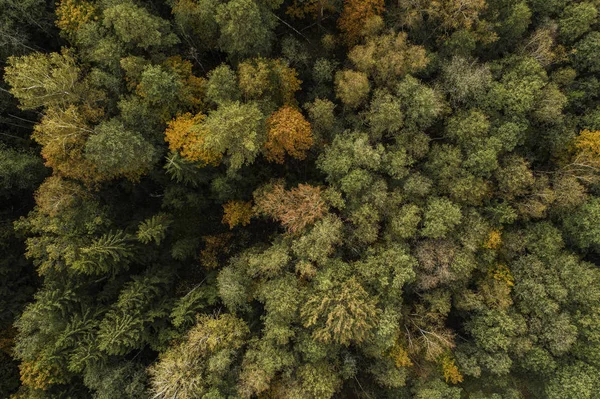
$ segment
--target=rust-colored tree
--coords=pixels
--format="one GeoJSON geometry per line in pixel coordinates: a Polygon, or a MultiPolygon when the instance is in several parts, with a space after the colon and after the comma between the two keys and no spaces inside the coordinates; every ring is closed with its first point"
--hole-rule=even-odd
{"type": "Polygon", "coordinates": [[[278,182],[258,190],[254,193],[255,199],[255,212],[260,215],[268,216],[281,223],[289,233],[296,233],[300,231],[310,224],[323,217],[327,211],[327,207],[321,195],[321,188],[304,184],[299,184],[297,188],[286,190],[282,182],[278,182]]]}
{"type": "Polygon", "coordinates": [[[302,160],[306,158],[306,151],[313,145],[313,138],[310,124],[304,117],[300,111],[290,106],[284,106],[272,114],[267,120],[267,141],[264,146],[267,160],[281,164],[283,164],[286,153],[294,158],[302,160]]]}
{"type": "Polygon", "coordinates": [[[382,14],[385,8],[385,4],[384,0],[345,0],[343,10],[338,22],[338,26],[343,33],[345,41],[348,45],[352,45],[358,42],[369,20],[382,14]]]}

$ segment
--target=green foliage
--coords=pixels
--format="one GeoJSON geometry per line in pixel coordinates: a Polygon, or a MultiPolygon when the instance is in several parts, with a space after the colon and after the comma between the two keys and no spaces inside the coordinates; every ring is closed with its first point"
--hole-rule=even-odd
{"type": "Polygon", "coordinates": [[[172,221],[167,214],[159,214],[151,217],[152,218],[147,219],[139,225],[137,233],[137,239],[144,244],[154,241],[156,245],[160,245],[161,241],[165,238],[167,230],[172,221]]]}
{"type": "Polygon", "coordinates": [[[237,102],[221,105],[217,110],[210,113],[203,125],[208,133],[205,139],[205,147],[211,152],[226,155],[229,166],[229,170],[233,172],[239,169],[245,164],[252,164],[260,151],[262,146],[266,140],[266,129],[264,125],[264,116],[256,103],[241,104],[237,102]]]}
{"type": "Polygon", "coordinates": [[[103,25],[109,29],[113,29],[116,35],[123,43],[146,49],[152,46],[167,46],[175,44],[180,40],[176,36],[169,31],[169,26],[168,22],[151,14],[144,8],[137,5],[132,1],[124,1],[122,2],[117,2],[103,11],[103,25]]]}
{"type": "Polygon", "coordinates": [[[220,35],[218,40],[220,48],[231,56],[236,57],[250,56],[264,54],[270,49],[272,37],[272,29],[276,26],[276,21],[273,14],[264,8],[260,3],[253,0],[233,0],[217,6],[215,18],[220,30],[220,35]]]}
{"type": "Polygon", "coordinates": [[[152,144],[145,140],[143,136],[136,132],[127,130],[120,121],[113,119],[96,126],[95,134],[90,137],[86,144],[86,156],[98,169],[98,171],[109,179],[111,178],[124,176],[136,181],[144,174],[151,169],[156,159],[157,152],[152,144]]]}
{"type": "Polygon", "coordinates": [[[71,55],[67,53],[60,54],[56,53],[47,54],[39,53],[33,53],[26,56],[9,58],[4,77],[6,81],[11,87],[11,94],[19,100],[21,109],[33,109],[43,106],[64,105],[78,100],[83,89],[79,83],[80,71],[71,55]]]}
{"type": "Polygon", "coordinates": [[[0,199],[0,398],[403,398],[440,399],[595,398],[600,396],[600,274],[599,269],[600,83],[598,1],[538,0],[370,0],[153,0],[61,0],[56,4],[35,0],[0,0],[0,199]]]}

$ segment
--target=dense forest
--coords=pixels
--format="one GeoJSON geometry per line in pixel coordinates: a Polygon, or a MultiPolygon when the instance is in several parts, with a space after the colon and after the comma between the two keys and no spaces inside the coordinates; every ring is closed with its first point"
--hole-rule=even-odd
{"type": "Polygon", "coordinates": [[[325,399],[329,398],[506,399],[599,399],[600,393],[600,0],[58,0],[0,0],[0,397],[14,399],[72,398],[117,399],[325,399]]]}

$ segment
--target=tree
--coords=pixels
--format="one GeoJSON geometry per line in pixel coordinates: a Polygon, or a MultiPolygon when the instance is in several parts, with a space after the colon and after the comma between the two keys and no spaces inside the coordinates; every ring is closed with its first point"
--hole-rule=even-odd
{"type": "Polygon", "coordinates": [[[303,229],[308,225],[313,223],[324,216],[327,210],[327,206],[321,197],[321,188],[304,184],[300,184],[295,188],[288,191],[284,187],[282,183],[277,182],[272,185],[264,187],[254,193],[255,201],[255,210],[259,214],[268,216],[280,222],[286,229],[290,233],[297,233],[303,229]]]}
{"type": "Polygon", "coordinates": [[[358,45],[351,49],[348,56],[360,72],[366,73],[380,84],[385,85],[393,82],[395,78],[402,77],[407,74],[413,74],[421,70],[426,67],[429,61],[426,56],[425,49],[421,46],[412,45],[408,42],[406,32],[396,33],[391,31],[382,35],[368,38],[365,45],[358,45]]]}
{"type": "Polygon", "coordinates": [[[158,398],[166,398],[175,396],[187,399],[197,397],[201,395],[221,395],[231,392],[231,385],[227,386],[224,382],[231,382],[233,375],[229,373],[234,367],[233,362],[238,352],[244,346],[246,337],[249,333],[248,326],[241,320],[232,315],[224,314],[213,317],[209,316],[199,317],[196,324],[187,334],[184,340],[175,344],[161,356],[158,362],[149,369],[151,380],[152,393],[158,398]]]}
{"type": "Polygon", "coordinates": [[[226,161],[229,165],[229,170],[233,172],[246,164],[252,164],[266,140],[266,134],[264,124],[264,117],[257,104],[253,103],[242,104],[238,102],[233,102],[222,106],[211,112],[201,126],[206,130],[203,146],[207,152],[213,154],[228,155],[226,161]]]}
{"type": "Polygon", "coordinates": [[[303,115],[297,110],[289,106],[284,106],[274,113],[266,120],[267,126],[267,140],[265,146],[267,160],[282,164],[284,163],[286,153],[294,158],[302,160],[306,158],[306,151],[313,145],[313,140],[310,123],[305,120],[303,115]]]}
{"type": "Polygon", "coordinates": [[[215,17],[216,21],[219,26],[220,33],[218,41],[220,48],[232,57],[246,57],[266,54],[270,48],[273,35],[271,31],[276,25],[276,20],[271,12],[260,8],[258,4],[252,0],[233,0],[217,6],[215,17]]]}
{"type": "Polygon", "coordinates": [[[85,148],[85,157],[94,164],[103,179],[109,179],[123,176],[133,180],[137,180],[151,169],[156,160],[157,152],[153,145],[146,140],[139,133],[127,130],[120,121],[113,119],[96,126],[94,134],[88,138],[85,148]]]}
{"type": "Polygon", "coordinates": [[[318,341],[327,342],[335,342],[347,346],[352,343],[359,343],[367,338],[377,319],[377,313],[376,302],[353,277],[352,279],[333,287],[333,292],[327,293],[319,293],[310,297],[303,307],[301,312],[304,320],[304,326],[308,328],[315,326],[313,337],[318,341]]]}
{"type": "Polygon", "coordinates": [[[238,69],[239,87],[244,97],[249,100],[270,99],[276,103],[293,104],[295,100],[294,95],[300,88],[301,81],[297,78],[297,74],[296,70],[288,66],[281,60],[277,59],[273,60],[261,58],[256,58],[251,60],[245,61],[239,64],[238,69]]]}
{"type": "Polygon", "coordinates": [[[230,201],[223,205],[224,215],[221,223],[228,224],[231,230],[238,225],[244,226],[250,223],[250,220],[253,214],[252,208],[252,204],[250,202],[236,201],[230,201]]]}
{"type": "Polygon", "coordinates": [[[573,56],[574,60],[574,65],[577,69],[594,73],[600,71],[600,64],[593,55],[597,52],[600,47],[600,32],[594,31],[584,36],[575,46],[576,51],[573,56]]]}
{"type": "Polygon", "coordinates": [[[370,90],[370,84],[367,76],[365,73],[348,70],[338,71],[335,76],[336,95],[344,104],[353,109],[359,107],[366,100],[370,90]]]}
{"type": "Polygon", "coordinates": [[[32,53],[31,55],[15,58],[9,58],[9,63],[5,71],[5,80],[11,87],[11,92],[19,101],[22,109],[33,109],[43,106],[63,106],[78,101],[84,89],[79,83],[80,71],[76,65],[73,57],[67,53],[60,54],[56,53],[47,54],[39,53],[32,53]]]}
{"type": "Polygon", "coordinates": [[[94,18],[96,11],[95,7],[90,3],[85,1],[77,2],[73,0],[61,0],[58,4],[56,11],[57,19],[55,23],[57,27],[67,35],[67,37],[73,37],[80,27],[94,18]]]}
{"type": "Polygon", "coordinates": [[[152,46],[156,47],[173,45],[179,42],[177,36],[170,32],[169,23],[162,19],[149,13],[144,7],[140,7],[131,1],[123,1],[106,8],[103,12],[103,18],[102,22],[105,27],[112,29],[119,40],[125,44],[139,47],[143,49],[147,49],[152,46]]]}
{"type": "Polygon", "coordinates": [[[214,153],[206,149],[205,142],[208,131],[201,125],[205,119],[205,115],[199,114],[192,116],[189,112],[178,117],[167,123],[167,128],[165,131],[165,139],[169,144],[170,151],[178,151],[182,157],[188,160],[206,165],[218,165],[223,157],[220,153],[214,153]]]}
{"type": "Polygon", "coordinates": [[[341,16],[338,20],[338,26],[344,34],[344,38],[347,44],[352,45],[356,43],[360,38],[362,36],[364,27],[371,19],[379,16],[383,13],[385,5],[383,1],[379,0],[360,1],[356,0],[345,0],[341,16]]]}
{"type": "Polygon", "coordinates": [[[591,25],[596,19],[598,12],[596,8],[593,4],[586,2],[582,2],[569,5],[563,11],[563,15],[559,22],[559,34],[562,39],[567,42],[573,42],[589,31],[591,25]]]}
{"type": "Polygon", "coordinates": [[[240,91],[237,84],[237,77],[234,71],[226,64],[222,64],[209,72],[206,92],[206,96],[209,101],[217,105],[222,105],[227,102],[238,101],[240,98],[240,91]]]}
{"type": "Polygon", "coordinates": [[[438,238],[446,236],[450,230],[460,223],[462,216],[461,209],[446,198],[432,198],[428,203],[427,207],[424,213],[424,224],[421,233],[423,236],[433,238],[438,238]]]}

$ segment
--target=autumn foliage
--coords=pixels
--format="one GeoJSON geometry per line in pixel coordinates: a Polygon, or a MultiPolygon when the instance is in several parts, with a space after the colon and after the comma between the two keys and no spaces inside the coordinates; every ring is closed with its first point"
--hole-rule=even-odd
{"type": "Polygon", "coordinates": [[[600,130],[592,131],[583,129],[574,141],[572,147],[573,155],[570,163],[566,168],[567,172],[573,175],[583,181],[592,182],[597,181],[597,175],[600,170],[600,130]]]}
{"type": "Polygon", "coordinates": [[[354,44],[358,41],[362,34],[366,24],[371,18],[381,15],[385,8],[385,4],[384,0],[344,0],[344,7],[340,18],[338,21],[338,26],[343,33],[346,41],[350,45],[354,44]]]}
{"type": "Polygon", "coordinates": [[[238,225],[245,226],[249,224],[253,214],[251,202],[237,201],[232,201],[227,202],[223,205],[224,213],[222,223],[229,225],[230,229],[232,229],[238,225]]]}
{"type": "Polygon", "coordinates": [[[284,106],[270,116],[267,120],[267,141],[264,146],[267,160],[281,164],[284,163],[286,153],[292,157],[301,160],[306,158],[306,151],[313,145],[313,138],[310,124],[304,117],[300,111],[290,106],[284,106]]]}
{"type": "Polygon", "coordinates": [[[202,121],[205,119],[205,115],[201,114],[194,115],[187,113],[177,117],[168,123],[165,133],[165,139],[169,144],[169,149],[173,151],[178,151],[182,157],[195,162],[199,162],[206,165],[218,165],[221,160],[221,154],[214,153],[207,150],[204,146],[204,142],[207,132],[201,125],[202,121]]]}
{"type": "Polygon", "coordinates": [[[267,186],[255,193],[255,210],[260,214],[268,216],[281,223],[289,233],[296,233],[300,231],[310,224],[323,217],[327,211],[327,207],[321,195],[321,188],[305,184],[300,184],[295,188],[288,190],[285,189],[283,183],[278,182],[270,186],[267,186]]]}
{"type": "Polygon", "coordinates": [[[57,19],[56,22],[56,26],[68,35],[73,35],[81,26],[89,21],[94,19],[95,9],[94,5],[92,3],[82,0],[61,0],[58,4],[56,10],[57,19]]]}

